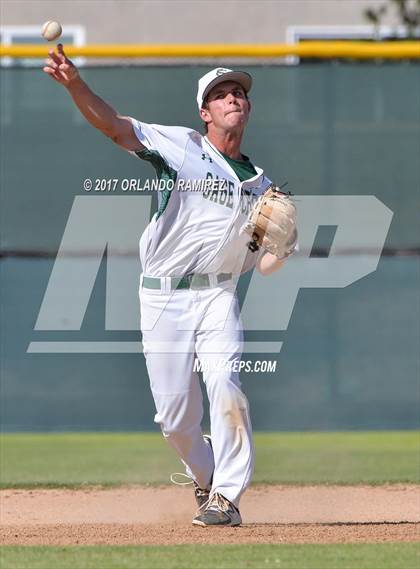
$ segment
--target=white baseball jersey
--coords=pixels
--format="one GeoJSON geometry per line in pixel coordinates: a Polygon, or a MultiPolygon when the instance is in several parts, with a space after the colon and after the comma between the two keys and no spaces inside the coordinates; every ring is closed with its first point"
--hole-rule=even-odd
{"type": "Polygon", "coordinates": [[[137,137],[145,149],[134,153],[140,158],[149,161],[155,167],[158,177],[166,180],[166,188],[159,193],[159,207],[140,239],[140,257],[144,274],[152,277],[179,276],[196,273],[231,273],[237,275],[249,270],[256,264],[259,253],[248,250],[249,236],[239,232],[255,200],[271,183],[260,168],[255,167],[257,175],[241,183],[235,172],[219,151],[202,135],[189,128],[148,124],[131,119],[137,137]]]}

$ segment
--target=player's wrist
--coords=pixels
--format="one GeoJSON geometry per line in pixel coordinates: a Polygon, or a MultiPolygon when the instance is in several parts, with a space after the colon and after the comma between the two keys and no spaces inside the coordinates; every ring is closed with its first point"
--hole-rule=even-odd
{"type": "Polygon", "coordinates": [[[85,83],[80,76],[77,70],[75,72],[74,76],[69,79],[65,86],[70,93],[70,94],[74,95],[81,92],[82,91],[86,88],[86,84],[85,83]]]}

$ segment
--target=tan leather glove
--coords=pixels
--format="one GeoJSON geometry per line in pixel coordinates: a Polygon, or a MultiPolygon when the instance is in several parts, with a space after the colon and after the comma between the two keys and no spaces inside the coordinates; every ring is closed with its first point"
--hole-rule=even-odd
{"type": "Polygon", "coordinates": [[[261,247],[281,259],[288,257],[295,249],[297,242],[296,213],[296,208],[289,194],[282,193],[273,183],[267,189],[258,199],[250,213],[248,219],[241,229],[241,232],[245,232],[252,238],[248,246],[252,252],[261,247]]]}

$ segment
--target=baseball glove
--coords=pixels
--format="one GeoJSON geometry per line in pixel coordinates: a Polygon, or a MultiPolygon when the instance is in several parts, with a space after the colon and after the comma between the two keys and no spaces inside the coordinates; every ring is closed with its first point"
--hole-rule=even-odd
{"type": "Polygon", "coordinates": [[[261,247],[281,259],[288,257],[295,249],[297,242],[296,213],[296,208],[289,194],[282,193],[279,188],[272,183],[255,203],[245,224],[242,226],[241,231],[247,233],[252,239],[248,245],[250,251],[256,251],[261,247]]]}

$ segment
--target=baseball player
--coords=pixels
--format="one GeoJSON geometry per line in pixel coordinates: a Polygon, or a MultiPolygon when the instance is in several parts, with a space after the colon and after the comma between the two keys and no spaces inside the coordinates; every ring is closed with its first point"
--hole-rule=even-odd
{"type": "Polygon", "coordinates": [[[119,114],[88,88],[59,43],[56,52],[51,50],[43,70],[65,87],[87,121],[119,145],[139,158],[150,162],[166,185],[159,195],[159,207],[140,239],[141,276],[139,289],[144,352],[156,409],[155,422],[160,425],[163,435],[178,454],[194,484],[195,495],[199,508],[192,524],[200,526],[235,526],[240,524],[239,499],[250,483],[254,464],[254,454],[248,402],[241,389],[238,368],[243,346],[243,332],[235,289],[238,277],[255,266],[265,276],[280,268],[285,260],[255,247],[249,248],[250,238],[241,229],[255,201],[272,183],[241,151],[241,141],[252,108],[248,96],[253,80],[246,72],[218,68],[206,73],[198,82],[197,105],[206,133],[205,137],[189,128],[148,124],[119,114]],[[195,364],[198,358],[203,368],[203,378],[210,404],[211,438],[202,433],[203,401],[195,364]]]}

